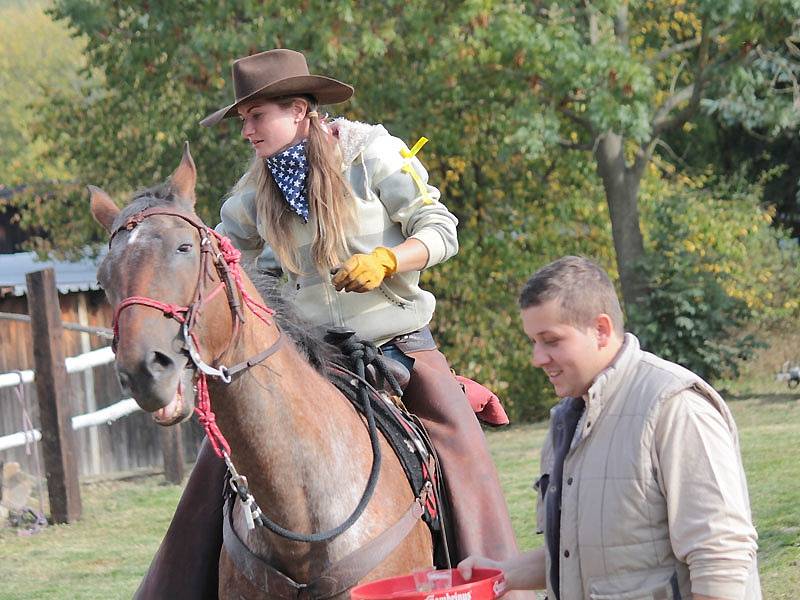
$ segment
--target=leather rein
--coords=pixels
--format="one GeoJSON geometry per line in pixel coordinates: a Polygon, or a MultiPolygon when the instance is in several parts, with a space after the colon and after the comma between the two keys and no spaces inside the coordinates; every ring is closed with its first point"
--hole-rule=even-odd
{"type": "MultiPolygon", "coordinates": [[[[220,357],[228,351],[239,334],[244,323],[243,303],[260,319],[270,326],[274,311],[250,297],[243,288],[239,264],[241,254],[228,239],[207,226],[195,215],[163,207],[151,207],[135,213],[110,234],[109,249],[117,233],[132,230],[148,217],[158,215],[175,217],[190,223],[199,232],[201,256],[197,282],[192,300],[187,306],[166,303],[143,296],[130,296],[120,302],[114,311],[112,349],[116,352],[119,336],[119,318],[122,311],[134,305],[146,306],[163,312],[165,317],[173,318],[181,324],[185,347],[197,373],[197,390],[198,400],[195,410],[216,454],[225,460],[230,476],[231,489],[242,502],[248,530],[256,524],[266,526],[272,532],[287,539],[304,542],[320,542],[336,537],[346,530],[361,516],[374,491],[380,471],[380,448],[377,433],[365,387],[361,392],[373,451],[373,463],[365,491],[356,509],[341,525],[328,531],[314,534],[302,534],[284,529],[266,517],[249,491],[246,477],[237,472],[230,457],[230,447],[218,427],[210,403],[206,377],[214,377],[227,384],[237,375],[275,354],[284,345],[284,334],[279,330],[279,337],[268,349],[232,366],[213,366],[202,360],[199,343],[193,329],[204,305],[209,302],[224,289],[232,315],[232,334],[220,357]],[[206,278],[210,278],[209,262],[212,258],[220,281],[209,294],[205,294],[206,278]]],[[[248,549],[232,526],[232,504],[226,503],[223,528],[225,546],[237,566],[252,583],[280,598],[293,599],[323,599],[342,593],[351,587],[385,559],[410,532],[423,513],[431,488],[429,483],[421,491],[401,518],[371,541],[326,569],[322,574],[308,584],[297,583],[248,549]]],[[[355,378],[363,381],[363,364],[355,378]]]]}

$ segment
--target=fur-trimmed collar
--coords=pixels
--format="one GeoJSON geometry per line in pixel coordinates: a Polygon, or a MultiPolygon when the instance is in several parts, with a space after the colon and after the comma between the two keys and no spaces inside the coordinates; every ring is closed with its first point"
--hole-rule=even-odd
{"type": "Polygon", "coordinates": [[[376,135],[388,135],[388,133],[382,125],[374,125],[356,121],[352,121],[342,118],[338,118],[330,122],[331,130],[338,139],[339,147],[342,154],[343,165],[350,166],[359,154],[376,135]]]}

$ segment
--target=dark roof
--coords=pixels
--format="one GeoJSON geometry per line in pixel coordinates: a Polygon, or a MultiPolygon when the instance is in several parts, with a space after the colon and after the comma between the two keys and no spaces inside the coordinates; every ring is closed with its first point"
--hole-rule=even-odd
{"type": "Polygon", "coordinates": [[[87,258],[77,261],[67,261],[51,260],[39,261],[33,252],[9,254],[0,254],[0,295],[11,293],[16,296],[26,295],[26,273],[42,270],[49,267],[54,268],[57,290],[63,294],[70,292],[96,290],[100,289],[96,276],[97,266],[102,259],[102,255],[96,258],[87,258]]]}

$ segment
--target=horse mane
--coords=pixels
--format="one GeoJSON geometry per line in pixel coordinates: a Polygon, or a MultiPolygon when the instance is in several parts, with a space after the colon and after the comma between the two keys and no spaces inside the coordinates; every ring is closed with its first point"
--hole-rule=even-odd
{"type": "Polygon", "coordinates": [[[182,203],[187,200],[179,196],[169,180],[147,188],[142,188],[135,191],[132,199],[129,205],[140,200],[152,200],[152,202],[148,202],[148,207],[170,202],[175,202],[182,203]]]}
{"type": "Polygon", "coordinates": [[[133,193],[132,197],[120,211],[114,222],[114,226],[124,223],[133,215],[146,209],[163,206],[172,206],[192,214],[193,210],[190,202],[179,195],[168,179],[167,181],[148,188],[140,188],[133,193]]]}
{"type": "Polygon", "coordinates": [[[323,374],[327,375],[325,367],[332,363],[343,365],[349,362],[338,347],[324,340],[325,331],[323,327],[313,325],[304,320],[298,313],[294,305],[281,294],[280,288],[282,283],[280,278],[254,268],[245,270],[265,302],[275,313],[274,317],[279,327],[295,344],[298,350],[313,367],[323,374]]]}

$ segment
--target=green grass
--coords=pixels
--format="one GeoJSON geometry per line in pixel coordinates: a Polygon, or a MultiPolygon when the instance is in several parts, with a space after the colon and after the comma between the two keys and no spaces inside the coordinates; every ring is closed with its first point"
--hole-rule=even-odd
{"type": "Polygon", "coordinates": [[[21,537],[13,530],[5,529],[0,532],[0,599],[94,599],[131,598],[168,525],[181,491],[177,486],[161,484],[163,477],[151,476],[128,481],[118,481],[81,485],[81,495],[83,507],[81,520],[75,524],[51,526],[36,535],[21,537]]]}
{"type": "MultiPolygon", "coordinates": [[[[38,600],[131,598],[168,524],[180,493],[180,488],[162,484],[159,476],[122,481],[87,484],[82,485],[83,519],[72,525],[50,527],[35,536],[19,537],[14,530],[0,529],[0,599],[34,598],[38,600]]],[[[780,392],[730,401],[739,428],[754,515],[760,538],[759,558],[764,598],[770,600],[796,600],[800,589],[800,516],[800,394],[787,394],[784,386],[780,392]]],[[[535,497],[531,486],[538,473],[538,455],[547,428],[543,423],[486,432],[499,470],[521,549],[529,549],[541,545],[541,536],[535,535],[535,497]]]]}
{"type": "Polygon", "coordinates": [[[759,535],[759,556],[764,598],[794,600],[800,595],[800,455],[800,394],[766,394],[756,399],[730,402],[739,428],[754,518],[759,535]]]}

